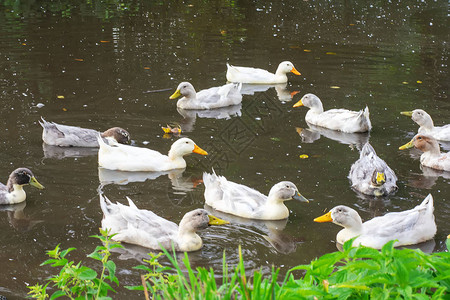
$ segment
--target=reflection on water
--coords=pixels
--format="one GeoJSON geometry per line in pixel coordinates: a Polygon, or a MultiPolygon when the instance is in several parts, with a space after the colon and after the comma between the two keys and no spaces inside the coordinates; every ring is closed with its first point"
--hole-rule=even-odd
{"type": "Polygon", "coordinates": [[[4,205],[0,206],[0,212],[6,212],[8,219],[9,223],[15,230],[20,231],[28,231],[32,229],[35,225],[40,223],[45,220],[36,220],[31,218],[24,213],[25,205],[26,207],[26,202],[22,202],[17,204],[11,205],[4,205]]]}
{"type": "Polygon", "coordinates": [[[89,156],[93,156],[98,154],[98,148],[75,147],[62,147],[49,145],[45,143],[42,143],[42,148],[44,153],[44,157],[53,159],[76,158],[89,156]]]}
{"type": "MultiPolygon", "coordinates": [[[[365,1],[270,1],[266,2],[206,1],[194,0],[187,5],[179,1],[125,1],[121,6],[103,1],[82,2],[61,0],[59,5],[46,1],[20,0],[0,3],[0,102],[0,160],[7,170],[22,166],[30,167],[46,187],[44,191],[27,190],[27,209],[0,212],[0,258],[8,272],[0,273],[0,292],[10,300],[26,298],[26,285],[44,281],[52,270],[38,265],[47,258],[44,252],[60,243],[62,248],[77,247],[70,259],[84,261],[97,245],[89,236],[98,233],[102,216],[96,195],[99,184],[113,200],[131,196],[139,207],[147,207],[172,220],[179,220],[187,211],[204,206],[202,172],[214,169],[231,180],[267,193],[274,183],[287,179],[295,182],[303,194],[316,200],[307,207],[289,203],[290,216],[283,228],[236,223],[224,228],[213,228],[201,234],[205,247],[188,255],[193,266],[212,267],[220,279],[223,252],[231,266],[238,262],[238,245],[242,246],[247,272],[262,268],[263,273],[269,273],[272,265],[281,267],[280,276],[293,266],[308,263],[317,256],[336,250],[334,242],[337,231],[315,224],[312,219],[340,203],[358,209],[363,219],[412,208],[430,192],[435,198],[437,233],[435,251],[443,251],[450,221],[450,179],[447,173],[433,174],[420,167],[419,152],[411,159],[411,152],[396,150],[414,136],[411,120],[398,114],[413,107],[421,107],[433,116],[434,124],[447,124],[450,105],[448,98],[448,6],[446,2],[412,0],[368,6],[365,1]],[[41,129],[37,121],[42,114],[59,123],[76,124],[86,128],[124,127],[138,141],[147,141],[153,149],[165,153],[176,138],[162,139],[161,127],[170,122],[180,122],[183,133],[208,151],[208,157],[187,156],[188,168],[181,174],[104,174],[98,168],[97,149],[49,148],[42,146],[41,129]],[[282,60],[291,60],[302,72],[302,76],[290,76],[287,86],[247,86],[263,90],[248,90],[240,106],[210,111],[177,111],[173,102],[167,100],[177,83],[186,80],[197,86],[218,86],[225,83],[226,62],[231,61],[237,65],[252,65],[273,71],[282,60]],[[369,135],[350,136],[306,127],[302,132],[303,143],[299,143],[295,127],[304,125],[306,110],[294,111],[291,101],[293,92],[322,94],[327,107],[344,107],[354,110],[369,105],[373,129],[369,135]],[[361,146],[369,139],[381,158],[397,172],[399,189],[396,194],[380,199],[365,198],[351,191],[347,176],[358,151],[349,151],[347,145],[361,146]],[[309,159],[299,159],[300,154],[309,154],[309,159]]],[[[139,273],[132,269],[137,260],[117,260],[120,298],[136,297],[136,293],[121,286],[140,284],[139,273]]]]}
{"type": "Polygon", "coordinates": [[[225,119],[229,119],[236,116],[241,116],[241,112],[242,104],[236,105],[225,107],[208,110],[188,110],[180,108],[177,108],[178,113],[185,118],[179,122],[177,122],[181,125],[182,132],[193,132],[195,123],[197,117],[202,118],[225,119]]]}
{"type": "Polygon", "coordinates": [[[275,84],[271,85],[257,84],[258,85],[252,84],[244,84],[242,85],[241,94],[246,95],[253,95],[256,93],[265,92],[269,90],[270,88],[274,88],[276,92],[276,94],[279,100],[283,102],[288,102],[292,100],[292,95],[296,93],[297,92],[290,92],[287,88],[287,83],[282,83],[284,84],[275,84]]]}
{"type": "Polygon", "coordinates": [[[369,141],[370,135],[369,133],[347,133],[335,130],[332,130],[318,126],[313,125],[307,122],[308,128],[303,128],[297,127],[296,130],[299,135],[304,143],[312,143],[320,138],[322,134],[325,137],[338,142],[344,144],[350,145],[352,147],[356,147],[359,151],[369,141]]]}

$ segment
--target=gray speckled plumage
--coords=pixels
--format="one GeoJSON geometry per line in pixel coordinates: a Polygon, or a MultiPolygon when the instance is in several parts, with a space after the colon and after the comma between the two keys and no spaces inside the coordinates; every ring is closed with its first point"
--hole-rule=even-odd
{"type": "Polygon", "coordinates": [[[74,126],[63,125],[52,122],[48,122],[42,118],[41,119],[40,124],[43,128],[42,138],[45,143],[49,145],[64,147],[99,147],[97,138],[100,134],[104,138],[110,137],[115,139],[117,142],[125,144],[129,142],[130,136],[126,130],[118,127],[113,127],[102,133],[98,131],[74,126]]]}
{"type": "Polygon", "coordinates": [[[397,187],[396,183],[397,177],[392,169],[388,166],[386,162],[377,156],[376,152],[370,144],[366,143],[362,149],[360,154],[360,158],[352,165],[348,178],[350,179],[352,187],[356,190],[364,194],[378,196],[387,195],[396,191],[397,187]],[[376,185],[374,181],[374,176],[377,172],[384,173],[385,181],[382,185],[376,185]]]}

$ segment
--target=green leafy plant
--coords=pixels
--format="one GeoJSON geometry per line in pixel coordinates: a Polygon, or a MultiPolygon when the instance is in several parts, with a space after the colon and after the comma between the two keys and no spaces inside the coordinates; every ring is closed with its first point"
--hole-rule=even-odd
{"type": "Polygon", "coordinates": [[[53,250],[47,251],[47,255],[51,258],[42,263],[41,266],[50,264],[53,267],[61,267],[60,274],[50,277],[45,285],[36,284],[36,285],[29,287],[30,291],[29,294],[31,298],[43,300],[48,298],[53,299],[65,296],[71,299],[96,299],[100,300],[113,299],[107,296],[109,291],[115,292],[109,283],[114,283],[119,286],[119,281],[115,275],[116,269],[115,263],[109,259],[112,249],[122,247],[119,243],[112,241],[113,235],[109,236],[108,232],[100,229],[101,235],[97,235],[91,236],[100,240],[104,246],[97,246],[94,252],[87,256],[102,263],[102,270],[100,275],[94,270],[88,267],[84,266],[79,261],[76,265],[73,261],[70,261],[65,257],[76,248],[69,248],[61,251],[59,243],[53,250]],[[47,293],[47,289],[50,284],[57,289],[49,296],[47,293]]]}
{"type": "Polygon", "coordinates": [[[174,268],[162,267],[157,261],[161,254],[157,256],[153,255],[148,266],[141,265],[135,268],[148,272],[143,278],[143,286],[126,287],[135,290],[144,290],[147,299],[228,299],[240,298],[245,299],[444,299],[450,289],[450,254],[446,252],[426,254],[419,250],[403,249],[395,249],[393,245],[394,241],[388,243],[380,250],[364,247],[352,247],[352,241],[348,241],[344,246],[343,251],[326,254],[307,265],[301,265],[290,269],[281,283],[277,281],[280,270],[273,268],[270,276],[264,276],[257,269],[250,277],[246,275],[241,249],[239,247],[239,262],[230,274],[224,253],[223,260],[223,277],[222,284],[218,284],[212,269],[198,268],[194,271],[191,267],[186,252],[183,261],[184,273],[174,255],[162,250],[174,268]],[[307,271],[302,278],[296,279],[292,273],[298,270],[307,271]]]}

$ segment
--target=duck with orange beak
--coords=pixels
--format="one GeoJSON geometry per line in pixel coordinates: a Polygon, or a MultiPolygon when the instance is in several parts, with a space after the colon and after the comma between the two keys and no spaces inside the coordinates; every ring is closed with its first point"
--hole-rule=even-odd
{"type": "Polygon", "coordinates": [[[227,64],[227,71],[226,75],[227,81],[232,82],[238,82],[252,84],[272,84],[285,83],[288,81],[287,74],[292,73],[296,75],[302,75],[294,66],[290,61],[284,61],[279,64],[275,74],[263,69],[248,67],[244,67],[234,66],[227,64]]]}
{"type": "Polygon", "coordinates": [[[195,144],[195,142],[188,138],[181,138],[174,142],[171,147],[168,155],[164,155],[157,151],[151,149],[119,144],[114,144],[110,145],[105,143],[100,137],[99,139],[100,149],[99,148],[98,158],[99,166],[110,170],[131,171],[166,171],[176,169],[182,169],[186,167],[186,162],[183,157],[191,153],[196,153],[202,155],[208,155],[208,153],[195,144]]]}

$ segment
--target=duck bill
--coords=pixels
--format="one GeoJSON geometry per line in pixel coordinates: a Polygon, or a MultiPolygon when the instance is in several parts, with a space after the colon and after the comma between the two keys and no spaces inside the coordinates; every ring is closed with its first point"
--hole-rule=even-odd
{"type": "Polygon", "coordinates": [[[412,116],[413,112],[411,111],[406,111],[402,112],[399,114],[404,115],[410,117],[412,116]]]}
{"type": "Polygon", "coordinates": [[[309,200],[303,196],[301,194],[297,192],[292,198],[295,200],[302,202],[310,203],[309,202],[309,200]]]}
{"type": "Polygon", "coordinates": [[[318,222],[320,223],[327,222],[331,222],[333,221],[331,215],[331,211],[321,216],[314,219],[314,222],[318,222]]]}
{"type": "Polygon", "coordinates": [[[291,72],[296,75],[301,75],[301,74],[298,70],[297,71],[295,67],[293,67],[290,72],[291,72]]]}
{"type": "Polygon", "coordinates": [[[178,89],[168,98],[172,100],[177,98],[181,96],[180,90],[178,89]]]}
{"type": "Polygon", "coordinates": [[[208,153],[207,152],[196,145],[194,145],[194,150],[191,152],[196,153],[202,155],[208,155],[208,153]]]}
{"type": "Polygon", "coordinates": [[[303,100],[300,100],[292,106],[295,107],[293,108],[303,106],[304,105],[302,101],[303,100]]]}
{"type": "Polygon", "coordinates": [[[221,225],[228,224],[231,222],[223,220],[216,217],[212,215],[208,215],[209,220],[208,224],[211,225],[221,225]]]}
{"type": "Polygon", "coordinates": [[[386,182],[385,175],[383,172],[379,173],[381,172],[377,172],[376,181],[377,184],[380,185],[384,184],[386,182]]]}
{"type": "Polygon", "coordinates": [[[414,146],[414,139],[411,140],[411,141],[399,147],[399,150],[403,150],[411,148],[415,147],[414,146]]]}
{"type": "Polygon", "coordinates": [[[32,176],[29,184],[39,189],[44,189],[44,186],[40,184],[34,176],[33,177],[32,176]]]}

